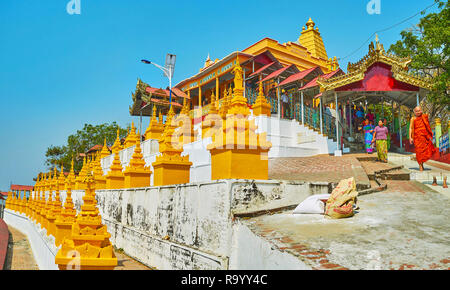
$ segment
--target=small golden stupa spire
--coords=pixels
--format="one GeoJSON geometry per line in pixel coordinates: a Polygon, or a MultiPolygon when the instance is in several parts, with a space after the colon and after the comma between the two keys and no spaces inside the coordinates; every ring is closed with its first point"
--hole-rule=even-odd
{"type": "Polygon", "coordinates": [[[61,170],[58,180],[58,188],[60,191],[64,190],[65,186],[65,181],[64,168],[62,163],[61,165],[61,170]]]}
{"type": "Polygon", "coordinates": [[[151,172],[150,168],[146,166],[143,158],[140,140],[138,139],[135,146],[133,154],[128,166],[125,169],[123,173],[124,177],[124,187],[127,188],[146,187],[150,186],[150,178],[151,172]]]}
{"type": "Polygon", "coordinates": [[[254,104],[253,105],[253,115],[257,116],[262,115],[270,116],[271,114],[271,106],[267,101],[264,95],[263,90],[263,85],[261,81],[259,83],[259,92],[254,104]]]}
{"type": "Polygon", "coordinates": [[[110,153],[108,147],[106,143],[106,136],[104,139],[104,144],[100,153],[100,158],[102,159],[110,155],[110,153]]]}
{"type": "Polygon", "coordinates": [[[92,269],[103,270],[112,270],[117,264],[117,259],[114,254],[112,246],[109,240],[110,236],[105,225],[103,225],[96,204],[95,194],[92,185],[94,181],[91,175],[88,175],[85,180],[87,186],[85,194],[83,198],[84,203],[72,226],[70,237],[66,238],[62,241],[62,245],[55,258],[55,262],[61,270],[66,269],[71,269],[67,267],[72,263],[73,257],[69,254],[73,251],[79,252],[79,262],[78,267],[82,270],[92,269]]]}
{"type": "Polygon", "coordinates": [[[152,117],[149,124],[144,134],[146,140],[151,139],[159,139],[164,129],[163,125],[157,121],[156,116],[156,107],[154,104],[153,109],[152,117]]]}
{"type": "Polygon", "coordinates": [[[121,142],[120,141],[120,130],[118,127],[117,132],[117,133],[115,141],[111,149],[112,149],[112,154],[114,154],[117,150],[117,152],[121,150],[122,150],[121,142]]]}

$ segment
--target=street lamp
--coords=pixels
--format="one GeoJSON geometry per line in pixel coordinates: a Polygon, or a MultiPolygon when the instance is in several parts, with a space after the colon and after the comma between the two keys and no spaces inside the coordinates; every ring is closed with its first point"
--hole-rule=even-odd
{"type": "Polygon", "coordinates": [[[165,65],[164,67],[145,59],[143,59],[140,61],[146,64],[152,64],[158,68],[163,71],[164,75],[169,78],[169,96],[170,108],[172,105],[172,79],[175,65],[176,55],[171,54],[167,54],[166,56],[166,60],[165,65]]]}

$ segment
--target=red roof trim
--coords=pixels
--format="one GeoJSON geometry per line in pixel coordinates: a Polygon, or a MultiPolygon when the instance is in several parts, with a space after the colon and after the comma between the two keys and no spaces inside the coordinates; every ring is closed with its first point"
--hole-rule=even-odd
{"type": "Polygon", "coordinates": [[[296,68],[294,64],[291,64],[291,65],[284,67],[274,72],[273,72],[267,76],[262,80],[260,81],[263,82],[269,80],[278,76],[288,69],[292,67],[294,67],[296,68]]]}
{"type": "Polygon", "coordinates": [[[318,86],[317,81],[318,78],[321,77],[327,79],[328,79],[332,77],[339,72],[343,72],[340,68],[336,70],[326,74],[319,76],[318,76],[312,80],[304,86],[303,87],[299,89],[299,91],[314,87],[318,86]]]}
{"type": "Polygon", "coordinates": [[[13,190],[33,190],[33,186],[24,185],[20,185],[12,184],[11,185],[10,189],[13,190]]]}
{"type": "Polygon", "coordinates": [[[280,83],[279,86],[280,86],[296,81],[301,80],[314,71],[319,68],[320,70],[319,66],[317,66],[311,68],[292,75],[287,78],[280,83]]]}
{"type": "Polygon", "coordinates": [[[274,62],[272,62],[262,67],[248,76],[249,78],[260,73],[268,68],[274,64],[276,63],[274,62]]]}
{"type": "MultiPolygon", "coordinates": [[[[170,103],[167,101],[157,99],[153,98],[151,98],[151,101],[155,103],[165,104],[169,105],[170,103]]],[[[172,102],[172,105],[178,107],[182,107],[182,105],[176,102],[172,102]]]]}
{"type": "Polygon", "coordinates": [[[179,89],[175,87],[172,87],[172,94],[173,92],[176,96],[184,98],[190,99],[189,96],[179,89]]]}

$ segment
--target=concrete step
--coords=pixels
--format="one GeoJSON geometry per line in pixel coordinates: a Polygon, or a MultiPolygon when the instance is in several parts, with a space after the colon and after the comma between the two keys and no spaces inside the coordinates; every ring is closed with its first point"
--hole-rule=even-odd
{"type": "Polygon", "coordinates": [[[386,163],[378,162],[376,156],[362,156],[357,158],[363,167],[370,181],[371,180],[375,180],[376,174],[378,179],[385,180],[410,180],[410,174],[409,170],[404,169],[403,166],[399,166],[395,164],[391,163],[386,163]]]}

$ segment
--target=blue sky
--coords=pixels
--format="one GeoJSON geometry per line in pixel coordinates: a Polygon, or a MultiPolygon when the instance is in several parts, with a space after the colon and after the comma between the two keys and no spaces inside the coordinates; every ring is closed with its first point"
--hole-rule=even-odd
{"type": "MultiPolygon", "coordinates": [[[[296,40],[309,17],[314,20],[323,38],[328,56],[344,57],[355,50],[375,31],[391,26],[432,4],[434,0],[380,0],[382,13],[370,15],[365,8],[370,0],[276,1],[249,0],[233,1],[207,1],[81,0],[81,14],[68,14],[66,10],[67,0],[42,1],[28,0],[1,0],[0,5],[0,134],[0,190],[7,190],[10,183],[33,184],[32,178],[40,171],[44,170],[45,150],[51,145],[64,145],[68,135],[82,128],[84,123],[98,124],[115,121],[124,126],[132,121],[128,108],[131,103],[131,93],[134,89],[138,77],[155,87],[167,87],[168,81],[157,68],[139,62],[143,57],[163,65],[166,52],[178,55],[173,84],[198,72],[209,52],[212,59],[224,57],[233,51],[244,49],[264,37],[270,37],[282,43],[296,40]]],[[[386,48],[400,38],[399,32],[417,23],[420,15],[395,28],[379,34],[380,39],[386,48]]],[[[348,61],[356,61],[367,52],[367,44],[362,49],[350,57],[340,62],[342,68],[346,68],[348,61]]],[[[437,11],[436,6],[428,11],[437,11]]],[[[144,127],[149,121],[144,120],[144,127]]]]}

